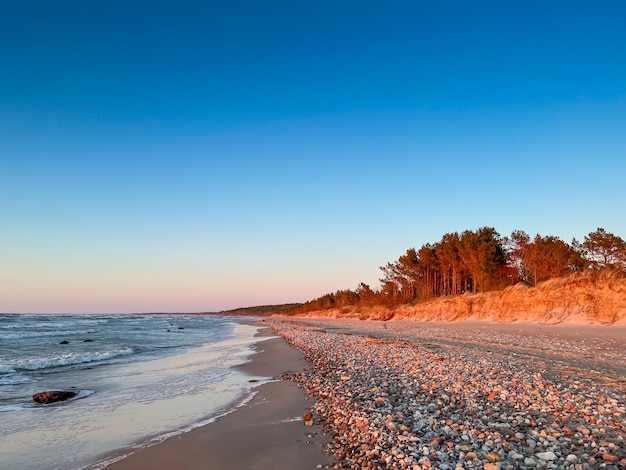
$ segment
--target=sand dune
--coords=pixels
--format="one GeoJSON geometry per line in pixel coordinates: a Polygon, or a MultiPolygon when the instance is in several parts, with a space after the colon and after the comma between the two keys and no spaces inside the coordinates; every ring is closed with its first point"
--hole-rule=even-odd
{"type": "Polygon", "coordinates": [[[533,322],[547,324],[569,323],[573,324],[610,325],[626,324],[626,279],[610,279],[594,280],[587,277],[573,277],[548,281],[535,287],[519,284],[500,291],[442,297],[428,302],[391,308],[380,306],[363,307],[357,306],[308,313],[304,316],[314,317],[409,320],[446,322],[470,320],[490,320],[509,323],[518,322],[533,322]]]}

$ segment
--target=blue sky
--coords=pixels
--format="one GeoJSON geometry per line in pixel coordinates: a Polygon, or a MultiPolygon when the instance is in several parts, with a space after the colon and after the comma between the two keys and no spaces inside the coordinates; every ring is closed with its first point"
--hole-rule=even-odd
{"type": "Polygon", "coordinates": [[[599,226],[626,238],[626,31],[624,2],[434,2],[412,1],[373,2],[201,1],[24,1],[0,8],[0,312],[85,312],[212,311],[240,306],[303,301],[363,282],[378,287],[379,266],[396,259],[408,248],[439,240],[444,233],[490,225],[506,236],[514,229],[580,239],[599,226]]]}

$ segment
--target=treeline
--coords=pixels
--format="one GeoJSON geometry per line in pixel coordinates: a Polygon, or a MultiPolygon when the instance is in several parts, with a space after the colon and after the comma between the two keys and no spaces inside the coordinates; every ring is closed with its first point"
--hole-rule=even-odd
{"type": "Polygon", "coordinates": [[[362,282],[355,290],[340,290],[305,303],[302,307],[296,309],[295,313],[358,305],[392,305],[424,301],[440,296],[502,289],[520,282],[530,285],[575,273],[604,271],[610,270],[621,275],[626,274],[626,242],[620,237],[600,228],[584,237],[584,241],[580,242],[575,239],[568,243],[555,236],[542,236],[538,234],[532,237],[523,231],[514,231],[509,237],[502,237],[493,227],[483,227],[478,230],[448,233],[437,243],[427,243],[418,249],[412,248],[396,260],[380,267],[383,274],[380,288],[374,290],[362,282]]]}
{"type": "Polygon", "coordinates": [[[270,305],[247,307],[224,311],[219,312],[220,315],[235,316],[268,316],[274,314],[289,314],[294,311],[301,308],[304,305],[300,303],[291,303],[293,304],[270,305]]]}

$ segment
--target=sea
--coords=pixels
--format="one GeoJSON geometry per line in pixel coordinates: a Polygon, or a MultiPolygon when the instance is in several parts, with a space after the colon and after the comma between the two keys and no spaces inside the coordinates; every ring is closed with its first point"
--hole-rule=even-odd
{"type": "Polygon", "coordinates": [[[233,367],[249,360],[261,338],[255,336],[259,327],[244,322],[250,318],[211,315],[155,314],[148,315],[118,314],[113,315],[87,314],[44,315],[40,314],[0,314],[0,469],[8,470],[98,470],[144,447],[158,443],[167,438],[210,423],[247,402],[255,394],[255,387],[273,379],[247,375],[233,367]],[[35,404],[32,394],[50,390],[72,390],[77,396],[67,401],[44,405],[35,404]]]}

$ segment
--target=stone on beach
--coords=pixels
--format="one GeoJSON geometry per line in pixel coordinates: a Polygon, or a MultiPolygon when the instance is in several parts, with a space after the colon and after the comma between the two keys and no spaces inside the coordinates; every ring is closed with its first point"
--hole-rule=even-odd
{"type": "Polygon", "coordinates": [[[49,404],[70,399],[76,396],[76,392],[65,390],[58,390],[54,391],[49,391],[37,393],[32,396],[32,398],[36,403],[41,404],[49,404]]]}

